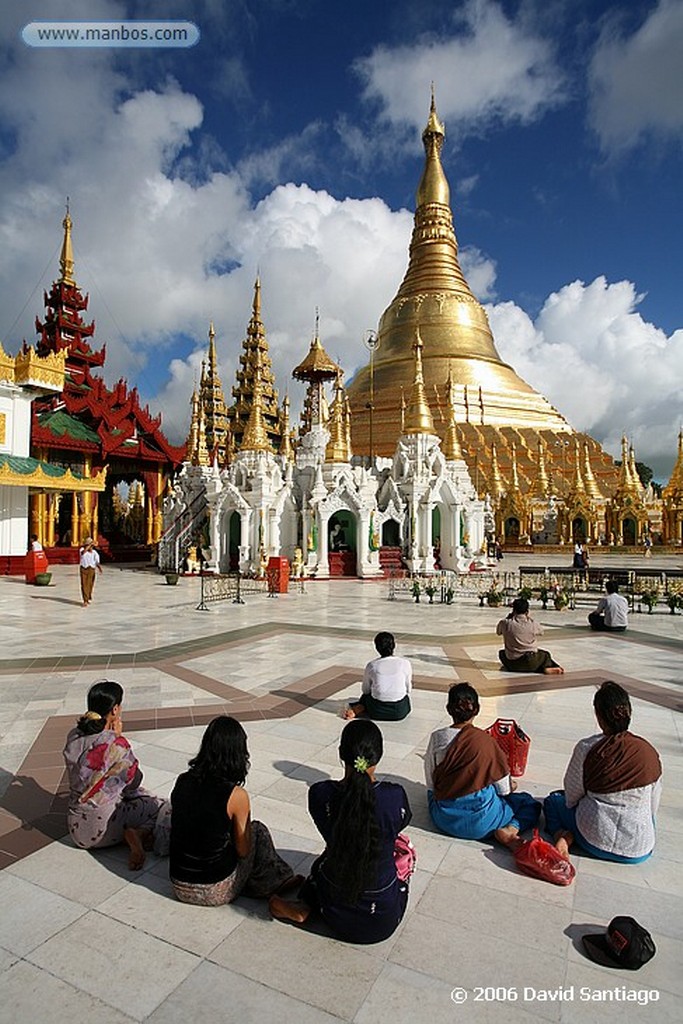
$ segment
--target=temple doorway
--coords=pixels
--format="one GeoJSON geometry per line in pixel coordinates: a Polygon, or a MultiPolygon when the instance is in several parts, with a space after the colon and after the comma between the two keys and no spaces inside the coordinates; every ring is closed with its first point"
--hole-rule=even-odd
{"type": "Polygon", "coordinates": [[[520,522],[518,518],[514,517],[509,517],[504,524],[504,535],[506,543],[517,544],[519,543],[520,530],[520,522]]]}
{"type": "Polygon", "coordinates": [[[635,520],[631,518],[625,518],[622,523],[622,543],[626,546],[632,546],[636,544],[637,530],[637,525],[635,520]]]}
{"type": "Polygon", "coordinates": [[[381,543],[383,547],[389,547],[396,548],[400,547],[400,527],[398,522],[392,518],[384,522],[382,526],[381,543]]]}
{"type": "Polygon", "coordinates": [[[239,511],[233,511],[230,515],[228,522],[228,565],[229,571],[236,571],[239,567],[239,552],[241,536],[241,517],[239,511]]]}
{"type": "Polygon", "coordinates": [[[575,543],[581,543],[585,542],[588,536],[588,525],[585,519],[578,517],[572,521],[572,536],[575,543]]]}
{"type": "Polygon", "coordinates": [[[356,576],[356,519],[349,510],[340,510],[331,516],[328,523],[328,553],[329,571],[331,577],[356,576]]]}

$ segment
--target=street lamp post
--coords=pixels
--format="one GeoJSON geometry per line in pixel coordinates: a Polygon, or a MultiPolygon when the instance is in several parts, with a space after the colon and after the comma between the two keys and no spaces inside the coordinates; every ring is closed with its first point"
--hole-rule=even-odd
{"type": "Polygon", "coordinates": [[[370,466],[372,467],[374,456],[374,355],[379,346],[380,342],[378,335],[375,331],[369,330],[365,332],[363,340],[365,346],[369,351],[370,355],[369,372],[369,400],[366,404],[369,414],[369,436],[370,466]]]}

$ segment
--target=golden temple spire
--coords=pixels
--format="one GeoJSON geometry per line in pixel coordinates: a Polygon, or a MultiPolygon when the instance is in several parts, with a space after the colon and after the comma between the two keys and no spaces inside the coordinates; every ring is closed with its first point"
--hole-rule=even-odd
{"type": "Polygon", "coordinates": [[[202,466],[209,466],[210,459],[206,436],[206,421],[203,407],[200,402],[199,409],[199,422],[198,433],[197,456],[197,465],[202,466]]]}
{"type": "Polygon", "coordinates": [[[450,200],[450,189],[441,162],[440,156],[445,136],[445,127],[437,116],[433,84],[432,87],[430,111],[427,123],[422,134],[422,139],[426,156],[426,162],[416,195],[417,207],[432,203],[437,203],[444,206],[449,206],[450,200]]]}
{"type": "Polygon", "coordinates": [[[226,457],[226,441],[228,429],[228,418],[222,383],[217,369],[216,334],[213,321],[211,321],[208,330],[209,344],[207,359],[203,360],[199,395],[205,423],[205,439],[208,451],[222,463],[226,457]]]}
{"type": "Polygon", "coordinates": [[[640,493],[643,488],[637,469],[636,464],[635,451],[633,446],[631,444],[629,451],[629,473],[632,482],[632,486],[640,493]]]}
{"type": "Polygon", "coordinates": [[[188,461],[193,465],[197,465],[197,457],[199,434],[199,398],[195,382],[195,385],[191,398],[191,421],[188,435],[186,443],[188,461]]]}
{"type": "Polygon", "coordinates": [[[62,225],[64,230],[64,234],[60,258],[60,265],[61,275],[59,279],[60,282],[70,286],[76,285],[73,275],[74,267],[73,250],[71,233],[73,224],[70,216],[69,201],[67,196],[66,211],[62,225]]]}
{"type": "Polygon", "coordinates": [[[584,441],[583,450],[583,477],[587,494],[591,500],[598,501],[602,501],[602,494],[592,469],[588,444],[584,441]]]}
{"type": "Polygon", "coordinates": [[[636,490],[632,476],[631,469],[631,464],[628,440],[624,434],[621,441],[622,455],[621,463],[619,470],[617,489],[618,493],[632,493],[636,490]]]}
{"type": "Polygon", "coordinates": [[[401,435],[405,434],[405,427],[406,405],[405,395],[403,386],[401,386],[400,393],[401,393],[400,414],[400,433],[401,435]]]}
{"type": "Polygon", "coordinates": [[[335,396],[330,413],[329,427],[330,438],[326,447],[325,462],[348,463],[350,459],[350,453],[347,443],[347,435],[345,394],[342,382],[341,370],[337,376],[335,388],[335,396]]]}
{"type": "Polygon", "coordinates": [[[405,419],[405,426],[404,433],[409,434],[435,434],[432,414],[426,396],[423,373],[422,356],[423,342],[418,328],[413,345],[414,359],[414,377],[410,400],[405,419]]]}
{"type": "Polygon", "coordinates": [[[281,417],[281,441],[279,450],[279,454],[289,462],[294,458],[294,454],[291,441],[290,428],[290,401],[286,393],[282,402],[281,417]]]}
{"type": "Polygon", "coordinates": [[[673,496],[683,491],[683,427],[679,429],[678,442],[678,450],[677,459],[667,485],[663,489],[662,494],[665,498],[673,496]]]}
{"type": "Polygon", "coordinates": [[[545,444],[541,435],[538,436],[538,470],[534,486],[534,494],[538,497],[545,497],[549,494],[550,488],[550,483],[546,466],[545,451],[545,444]]]}
{"type": "Polygon", "coordinates": [[[455,415],[455,387],[450,366],[446,388],[446,397],[448,408],[448,421],[443,446],[443,453],[447,461],[459,461],[463,459],[463,455],[459,440],[455,415]]]}
{"type": "Polygon", "coordinates": [[[574,495],[586,495],[586,487],[581,472],[581,468],[578,444],[575,440],[573,467],[574,470],[570,493],[574,495]]]}
{"type": "Polygon", "coordinates": [[[491,481],[489,489],[491,497],[495,500],[499,500],[504,494],[504,486],[498,461],[496,445],[492,444],[491,471],[491,481]]]}
{"type": "Polygon", "coordinates": [[[509,493],[520,493],[520,485],[517,460],[516,444],[513,442],[511,446],[511,473],[509,493]]]}
{"type": "Polygon", "coordinates": [[[271,447],[278,450],[281,442],[279,396],[276,388],[265,328],[261,318],[261,283],[258,275],[255,280],[251,315],[239,360],[240,366],[236,374],[236,384],[232,389],[233,402],[227,413],[236,448],[242,448],[243,437],[254,401],[256,375],[260,380],[261,392],[260,396],[261,412],[271,447]],[[256,373],[257,362],[259,369],[256,373]]]}
{"type": "Polygon", "coordinates": [[[262,404],[262,385],[260,373],[261,367],[260,350],[257,349],[254,364],[253,393],[251,410],[247,424],[244,431],[240,447],[241,451],[263,451],[272,452],[272,447],[268,436],[262,404]]]}
{"type": "Polygon", "coordinates": [[[217,359],[216,358],[215,335],[215,330],[213,321],[210,321],[208,336],[209,338],[208,362],[210,371],[215,372],[217,359]]]}

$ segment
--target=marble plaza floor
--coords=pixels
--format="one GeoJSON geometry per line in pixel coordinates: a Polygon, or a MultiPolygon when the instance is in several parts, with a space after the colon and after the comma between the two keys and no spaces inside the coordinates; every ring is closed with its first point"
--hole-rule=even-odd
{"type": "Polygon", "coordinates": [[[468,1020],[479,1022],[675,1021],[683,994],[683,901],[680,884],[683,790],[681,689],[682,615],[633,615],[627,635],[601,637],[585,628],[586,607],[564,612],[533,610],[546,629],[545,644],[566,670],[565,677],[518,677],[498,671],[494,627],[501,613],[471,599],[449,606],[387,600],[387,583],[353,581],[308,583],[306,591],[273,598],[252,594],[244,605],[220,603],[198,612],[199,580],[183,578],[175,589],[149,571],[105,567],[90,608],[80,607],[76,569],[57,566],[50,588],[29,587],[19,578],[0,577],[0,1022],[184,1023],[194,1021],[390,1024],[468,1020]],[[236,714],[248,730],[252,767],[247,783],[256,816],[266,823],[291,866],[304,874],[322,844],[305,810],[308,784],[338,773],[339,711],[357,691],[364,663],[373,656],[372,637],[378,629],[392,629],[415,672],[414,711],[405,722],[382,724],[386,750],[379,772],[404,784],[414,810],[409,832],[419,855],[407,915],[394,937],[375,947],[356,947],[270,920],[264,904],[243,898],[221,909],[182,906],[172,899],[165,862],[150,855],[142,873],[130,873],[120,848],[93,854],[74,848],[65,833],[62,744],[92,682],[107,675],[125,686],[124,727],[143,768],[146,787],[166,796],[197,747],[205,724],[218,713],[236,714]],[[566,762],[577,739],[595,731],[591,700],[595,685],[608,677],[622,682],[634,698],[634,731],[650,739],[661,753],[665,776],[655,855],[641,866],[618,866],[575,855],[576,880],[567,890],[518,875],[508,853],[489,844],[450,839],[435,832],[427,812],[421,759],[431,730],[446,723],[443,697],[451,681],[469,680],[482,694],[482,726],[501,716],[517,718],[533,739],[523,788],[540,797],[561,785],[566,762]],[[658,955],[639,972],[615,972],[592,965],[581,953],[580,937],[621,914],[632,915],[653,933],[658,955]]]}

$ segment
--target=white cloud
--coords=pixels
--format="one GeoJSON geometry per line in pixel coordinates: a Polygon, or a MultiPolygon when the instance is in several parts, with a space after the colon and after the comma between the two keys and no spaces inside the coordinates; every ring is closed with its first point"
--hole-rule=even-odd
{"type": "Polygon", "coordinates": [[[626,39],[612,23],[603,33],[591,60],[589,79],[592,93],[591,98],[590,119],[605,152],[614,153],[631,148],[649,136],[657,140],[682,140],[683,133],[683,4],[678,0],[659,0],[658,5],[635,33],[626,39]]]}
{"type": "Polygon", "coordinates": [[[602,276],[587,284],[577,280],[549,296],[535,321],[513,303],[501,303],[487,308],[500,357],[513,365],[520,375],[545,395],[577,429],[586,430],[618,458],[622,433],[626,433],[635,445],[638,459],[654,466],[661,479],[667,480],[675,453],[676,436],[683,414],[680,386],[683,375],[683,330],[676,331],[671,337],[643,319],[636,308],[643,297],[637,294],[634,284],[625,280],[610,285],[602,276]]]}
{"type": "Polygon", "coordinates": [[[378,46],[369,57],[358,61],[356,66],[364,81],[366,98],[379,102],[383,117],[399,125],[423,126],[431,81],[435,83],[439,114],[458,138],[468,134],[480,134],[496,122],[532,122],[563,99],[563,75],[555,63],[551,43],[531,31],[521,16],[516,20],[506,15],[500,5],[492,0],[470,0],[458,13],[453,34],[424,37],[412,45],[395,47],[378,46]]]}

